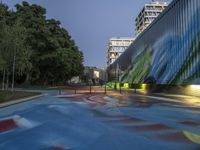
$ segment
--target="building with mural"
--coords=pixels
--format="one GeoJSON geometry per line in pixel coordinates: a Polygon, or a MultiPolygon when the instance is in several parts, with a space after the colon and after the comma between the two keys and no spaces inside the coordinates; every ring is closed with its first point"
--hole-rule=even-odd
{"type": "Polygon", "coordinates": [[[200,0],[173,0],[165,10],[142,32],[128,48],[113,64],[109,66],[107,70],[109,74],[109,80],[116,80],[123,83],[154,83],[164,85],[199,85],[200,83],[200,0]]]}

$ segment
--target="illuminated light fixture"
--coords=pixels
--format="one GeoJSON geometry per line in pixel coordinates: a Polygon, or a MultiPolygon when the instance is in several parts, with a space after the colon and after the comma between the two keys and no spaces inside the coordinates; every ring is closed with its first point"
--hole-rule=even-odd
{"type": "Polygon", "coordinates": [[[193,96],[200,96],[200,85],[188,85],[185,90],[186,93],[193,96]]]}
{"type": "Polygon", "coordinates": [[[190,85],[190,88],[196,90],[200,90],[200,85],[190,85]]]}
{"type": "Polygon", "coordinates": [[[145,90],[146,90],[147,86],[147,84],[142,84],[142,89],[145,90]]]}
{"type": "Polygon", "coordinates": [[[129,87],[129,83],[124,83],[124,86],[122,86],[126,89],[130,88],[129,87]]]}
{"type": "Polygon", "coordinates": [[[186,87],[186,91],[189,92],[199,92],[200,90],[200,85],[190,85],[186,87]]]}

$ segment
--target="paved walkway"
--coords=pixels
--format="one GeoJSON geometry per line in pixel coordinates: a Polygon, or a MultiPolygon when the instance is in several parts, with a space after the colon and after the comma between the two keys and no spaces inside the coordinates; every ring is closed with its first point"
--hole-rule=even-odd
{"type": "Polygon", "coordinates": [[[200,149],[200,108],[197,102],[187,102],[188,97],[182,97],[182,99],[170,98],[165,96],[145,95],[125,93],[120,95],[118,92],[111,91],[105,94],[96,90],[96,93],[89,94],[85,91],[76,95],[67,91],[62,91],[63,96],[58,96],[58,91],[53,90],[49,91],[43,91],[46,95],[35,100],[21,103],[0,109],[0,149],[13,150],[20,150],[25,149],[34,150],[47,149],[57,150],[55,149],[92,150],[153,150],[157,149],[168,150],[195,150],[200,149]]]}

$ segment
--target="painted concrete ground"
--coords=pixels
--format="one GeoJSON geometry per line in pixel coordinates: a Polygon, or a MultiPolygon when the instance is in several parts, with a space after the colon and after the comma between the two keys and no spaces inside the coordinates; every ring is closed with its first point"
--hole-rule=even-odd
{"type": "Polygon", "coordinates": [[[139,95],[135,94],[126,94],[122,95],[111,92],[106,95],[100,93],[89,95],[91,94],[72,95],[57,97],[57,91],[43,91],[49,94],[35,100],[7,107],[0,110],[0,150],[156,150],[160,149],[165,150],[196,150],[200,149],[200,99],[180,96],[174,100],[170,98],[170,95],[160,97],[139,95]]]}

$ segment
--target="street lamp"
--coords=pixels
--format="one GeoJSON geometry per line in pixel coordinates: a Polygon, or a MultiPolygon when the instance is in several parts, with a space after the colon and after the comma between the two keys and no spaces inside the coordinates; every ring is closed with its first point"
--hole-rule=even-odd
{"type": "Polygon", "coordinates": [[[105,82],[105,95],[107,92],[107,68],[105,71],[105,80],[104,78],[105,82]]]}
{"type": "MultiPolygon", "coordinates": [[[[117,65],[115,68],[115,80],[114,89],[117,90],[117,85],[116,84],[117,80],[116,82],[117,78],[117,72],[118,62],[117,65]]],[[[117,58],[117,53],[115,53],[115,62],[117,58]]]]}

